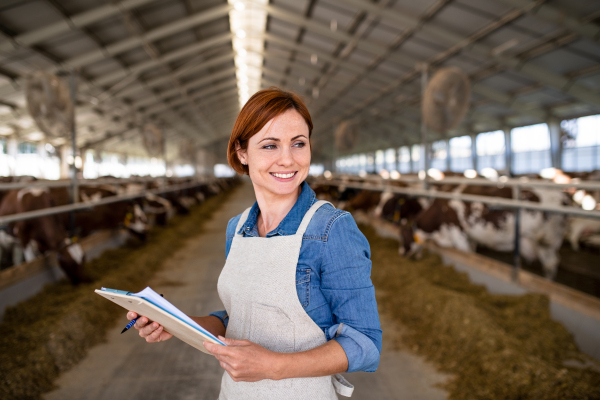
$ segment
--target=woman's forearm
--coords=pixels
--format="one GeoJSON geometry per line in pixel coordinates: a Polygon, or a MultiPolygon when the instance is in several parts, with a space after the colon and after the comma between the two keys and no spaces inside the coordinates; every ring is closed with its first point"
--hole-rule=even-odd
{"type": "Polygon", "coordinates": [[[332,340],[322,345],[307,351],[295,353],[277,353],[276,370],[276,379],[282,379],[302,377],[316,377],[336,374],[347,371],[348,367],[348,360],[345,352],[340,344],[336,340],[332,340]]]}
{"type": "Polygon", "coordinates": [[[189,317],[215,336],[225,336],[226,329],[222,321],[217,317],[210,315],[211,316],[199,317],[193,317],[191,316],[189,317]]]}

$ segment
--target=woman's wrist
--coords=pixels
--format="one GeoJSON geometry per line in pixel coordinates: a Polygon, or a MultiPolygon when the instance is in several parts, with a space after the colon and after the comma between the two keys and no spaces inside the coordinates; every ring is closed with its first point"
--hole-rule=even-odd
{"type": "Polygon", "coordinates": [[[282,353],[272,352],[272,359],[270,363],[271,367],[271,371],[272,377],[268,378],[274,380],[278,380],[285,379],[293,377],[291,369],[292,362],[291,361],[295,353],[282,353]]]}

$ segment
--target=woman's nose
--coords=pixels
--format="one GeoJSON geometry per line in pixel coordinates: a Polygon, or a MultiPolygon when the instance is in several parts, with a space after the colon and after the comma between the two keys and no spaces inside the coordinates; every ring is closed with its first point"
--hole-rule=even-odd
{"type": "Polygon", "coordinates": [[[294,161],[291,149],[287,148],[284,148],[282,152],[278,161],[279,166],[280,165],[285,166],[293,165],[294,161]]]}

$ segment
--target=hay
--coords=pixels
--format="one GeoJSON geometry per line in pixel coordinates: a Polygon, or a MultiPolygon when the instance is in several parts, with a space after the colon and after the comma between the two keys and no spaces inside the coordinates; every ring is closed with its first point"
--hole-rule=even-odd
{"type": "Polygon", "coordinates": [[[484,287],[470,283],[466,274],[457,272],[451,267],[443,266],[439,257],[427,254],[420,262],[399,258],[397,241],[378,237],[372,227],[360,226],[371,244],[373,265],[372,276],[381,313],[403,325],[402,336],[396,339],[396,346],[410,350],[424,356],[441,370],[454,376],[443,385],[451,399],[600,399],[600,374],[597,369],[578,367],[573,365],[599,365],[578,350],[571,334],[560,324],[551,319],[548,299],[545,295],[531,294],[520,296],[490,295],[484,287]]]}
{"type": "Polygon", "coordinates": [[[146,242],[130,241],[124,247],[106,251],[99,257],[87,263],[86,270],[95,279],[93,283],[74,287],[65,281],[47,286],[36,296],[7,310],[4,321],[0,326],[0,398],[5,400],[22,399],[39,399],[42,393],[52,389],[54,380],[60,372],[68,370],[83,358],[89,348],[105,339],[106,332],[115,324],[123,312],[122,308],[96,295],[93,290],[102,286],[137,291],[141,290],[166,259],[172,256],[183,244],[185,239],[201,234],[201,225],[217,209],[221,206],[232,190],[211,198],[193,209],[190,215],[173,217],[166,227],[153,227],[146,242]]]}

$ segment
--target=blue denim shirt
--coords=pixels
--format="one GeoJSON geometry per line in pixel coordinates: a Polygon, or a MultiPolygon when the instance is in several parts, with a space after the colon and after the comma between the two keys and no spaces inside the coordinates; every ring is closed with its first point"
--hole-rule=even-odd
{"type": "MultiPolygon", "coordinates": [[[[296,273],[296,287],[299,300],[307,313],[324,332],[327,340],[336,340],[345,351],[349,364],[347,372],[361,371],[374,372],[378,366],[381,352],[382,336],[374,289],[370,278],[371,268],[369,243],[358,228],[351,214],[326,204],[315,213],[303,237],[296,273]]],[[[304,181],[300,196],[293,207],[277,228],[267,234],[266,237],[295,234],[306,212],[317,200],[314,192],[304,181]]],[[[260,210],[256,202],[251,209],[247,221],[238,232],[246,236],[258,237],[257,219],[260,210]]],[[[226,258],[229,253],[237,224],[241,214],[229,220],[226,236],[226,258]]],[[[226,328],[228,321],[227,311],[220,311],[209,314],[221,318],[226,328]]]]}

